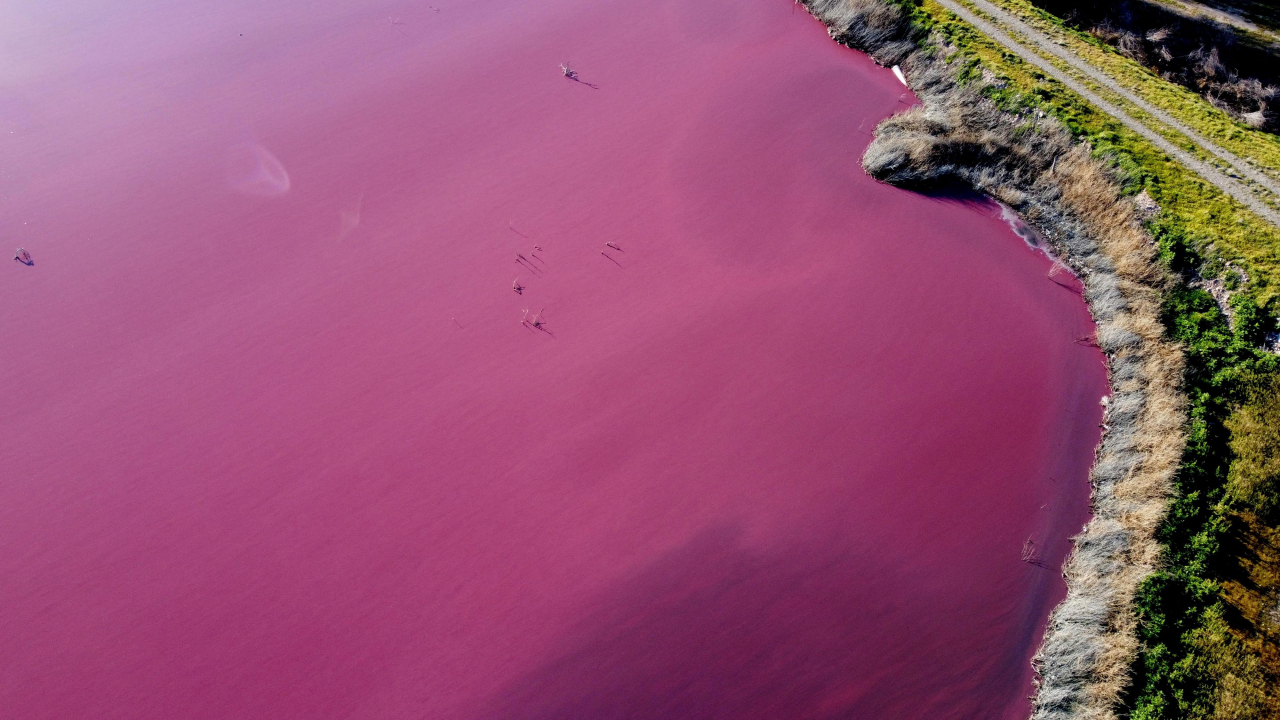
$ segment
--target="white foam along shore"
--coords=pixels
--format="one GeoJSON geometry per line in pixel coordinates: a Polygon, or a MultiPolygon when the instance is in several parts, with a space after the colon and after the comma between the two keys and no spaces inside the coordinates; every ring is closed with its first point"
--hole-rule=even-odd
{"type": "Polygon", "coordinates": [[[1106,404],[1103,435],[1091,472],[1093,518],[1074,539],[1074,549],[1063,570],[1069,593],[1051,615],[1034,663],[1038,678],[1033,713],[1034,719],[1113,718],[1138,647],[1133,599],[1139,583],[1158,567],[1160,549],[1153,533],[1164,516],[1173,476],[1184,444],[1185,400],[1180,389],[1183,361],[1180,349],[1165,340],[1158,313],[1162,287],[1168,282],[1132,202],[1123,198],[1110,174],[1054,120],[1004,113],[970,86],[962,87],[944,58],[939,38],[922,44],[904,11],[884,0],[803,0],[811,13],[826,24],[832,39],[869,54],[910,86],[924,104],[881,122],[861,162],[873,177],[901,186],[918,188],[959,182],[989,195],[1016,211],[1049,243],[1055,255],[1083,280],[1085,299],[1097,325],[1096,342],[1107,357],[1112,394],[1106,404]]]}

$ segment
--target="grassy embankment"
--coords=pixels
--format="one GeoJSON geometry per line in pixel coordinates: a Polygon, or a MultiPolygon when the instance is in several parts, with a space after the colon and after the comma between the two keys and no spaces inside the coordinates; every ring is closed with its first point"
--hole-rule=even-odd
{"type": "MultiPolygon", "coordinates": [[[[1271,0],[1231,0],[1227,2],[1220,0],[1203,0],[1202,4],[1224,11],[1239,15],[1259,26],[1274,32],[1280,32],[1280,5],[1271,0]]],[[[1156,0],[1160,2],[1167,2],[1170,0],[1156,0]]]]}
{"type": "MultiPolygon", "coordinates": [[[[1272,0],[1200,0],[1203,5],[1240,16],[1269,31],[1280,31],[1280,6],[1272,0]]],[[[1173,0],[1154,0],[1166,4],[1173,4],[1173,0]]]]}
{"type": "MultiPolygon", "coordinates": [[[[1063,25],[1061,18],[1067,18],[1066,26],[1082,32],[1077,38],[1107,48],[1202,98],[1205,104],[1225,110],[1245,126],[1280,133],[1280,115],[1276,111],[1280,96],[1280,45],[1275,44],[1272,35],[1222,23],[1183,8],[1182,4],[1151,1],[1117,3],[1110,0],[1029,0],[1043,12],[1036,19],[1050,27],[1063,25]]],[[[1001,2],[1008,10],[1028,5],[1021,2],[1001,2]]],[[[1166,89],[1155,85],[1152,90],[1163,93],[1166,89]]],[[[1098,62],[1107,62],[1101,58],[1090,58],[1098,62]]]]}
{"type": "MultiPolygon", "coordinates": [[[[1275,178],[1280,178],[1280,136],[1252,127],[1246,122],[1231,115],[1191,89],[1164,79],[1151,69],[1126,56],[1099,36],[1070,26],[1060,18],[1027,0],[988,0],[1054,40],[1112,78],[1120,85],[1235,155],[1250,162],[1255,168],[1275,178]]],[[[1108,99],[1122,105],[1129,111],[1141,116],[1141,112],[1117,96],[1108,95],[1108,99]]]]}
{"type": "MultiPolygon", "coordinates": [[[[1136,599],[1141,646],[1122,711],[1136,718],[1211,717],[1268,717],[1280,710],[1274,690],[1280,669],[1280,609],[1277,604],[1280,587],[1280,466],[1280,362],[1260,346],[1273,327],[1280,281],[1280,232],[1235,204],[1138,137],[931,2],[908,5],[914,22],[945,40],[950,64],[976,86],[987,75],[983,93],[1010,112],[1044,112],[1060,119],[1076,138],[1090,142],[1095,155],[1112,164],[1127,194],[1147,191],[1161,208],[1146,224],[1160,247],[1161,261],[1177,280],[1163,294],[1162,319],[1169,335],[1186,350],[1185,390],[1188,400],[1187,444],[1174,483],[1175,496],[1158,534],[1163,547],[1163,568],[1143,582],[1136,599]],[[1219,276],[1234,293],[1229,301],[1235,317],[1231,324],[1211,295],[1192,281],[1219,276]]],[[[1275,147],[1211,107],[1179,108],[1179,118],[1240,154],[1271,164],[1275,147]]],[[[1143,97],[1162,107],[1199,102],[1187,91],[1164,81],[1102,47],[1087,53],[1116,74],[1142,78],[1143,97]]]]}
{"type": "Polygon", "coordinates": [[[1135,599],[1141,581],[1156,571],[1161,552],[1156,537],[1184,444],[1185,402],[1179,390],[1183,369],[1182,352],[1168,340],[1160,312],[1167,274],[1160,269],[1157,251],[1109,170],[1059,122],[1037,113],[1004,110],[981,92],[990,91],[949,38],[928,30],[922,9],[875,0],[805,0],[810,10],[827,24],[834,39],[867,52],[884,64],[899,64],[923,105],[882,121],[861,162],[869,174],[896,185],[921,188],[960,183],[984,192],[1011,206],[1041,231],[1059,257],[1079,274],[1097,326],[1096,343],[1106,355],[1112,390],[1105,414],[1107,427],[1091,470],[1093,517],[1075,541],[1075,550],[1065,569],[1068,596],[1054,611],[1036,660],[1042,679],[1034,704],[1037,720],[1062,720],[1079,717],[1111,718],[1138,650],[1135,599]]]}
{"type": "MultiPolygon", "coordinates": [[[[1012,109],[1033,108],[1061,118],[1074,135],[1091,142],[1100,154],[1108,154],[1123,172],[1126,191],[1136,193],[1144,188],[1165,211],[1161,219],[1174,221],[1190,229],[1189,240],[1206,255],[1251,269],[1251,293],[1264,305],[1280,291],[1280,230],[1221,195],[1216,189],[1165,156],[1161,151],[1087,105],[1070,91],[953,18],[940,7],[927,2],[916,10],[922,22],[933,24],[956,44],[975,70],[987,69],[1008,85],[989,92],[1004,107],[1012,109]]],[[[1191,91],[1164,80],[1088,34],[1066,28],[1062,22],[1022,0],[991,0],[1058,41],[1114,78],[1137,95],[1273,177],[1280,177],[1280,137],[1244,125],[1191,91]]],[[[1178,134],[1153,122],[1152,127],[1174,143],[1208,163],[1217,160],[1199,150],[1178,134]]],[[[1139,119],[1145,117],[1143,111],[1081,77],[1092,88],[1139,119]]]]}

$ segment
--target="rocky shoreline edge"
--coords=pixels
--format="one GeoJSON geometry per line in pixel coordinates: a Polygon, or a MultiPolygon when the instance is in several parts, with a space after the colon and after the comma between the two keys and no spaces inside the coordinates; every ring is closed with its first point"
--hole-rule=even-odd
{"type": "Polygon", "coordinates": [[[1185,441],[1185,400],[1181,386],[1183,359],[1180,349],[1166,339],[1160,316],[1161,294],[1171,280],[1158,262],[1155,244],[1141,224],[1140,210],[1120,190],[1107,168],[1053,119],[1004,111],[981,95],[977,86],[959,83],[945,43],[920,31],[902,8],[887,0],[797,0],[827,26],[832,39],[867,54],[886,67],[897,66],[923,104],[882,121],[861,162],[874,178],[906,188],[927,189],[959,184],[991,196],[1014,210],[1048,242],[1053,252],[1082,279],[1086,301],[1097,326],[1096,342],[1107,358],[1111,394],[1104,413],[1104,431],[1091,472],[1091,520],[1075,538],[1063,572],[1069,593],[1050,615],[1042,644],[1032,661],[1038,677],[1032,716],[1036,720],[1113,719],[1138,649],[1134,595],[1140,583],[1160,565],[1160,549],[1154,534],[1163,517],[1185,441]]]}

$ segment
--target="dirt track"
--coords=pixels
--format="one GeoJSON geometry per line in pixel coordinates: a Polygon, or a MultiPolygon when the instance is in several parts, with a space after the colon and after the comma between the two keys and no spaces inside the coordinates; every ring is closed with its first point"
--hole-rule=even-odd
{"type": "Polygon", "coordinates": [[[1171,3],[1163,2],[1159,0],[1143,0],[1148,3],[1187,18],[1201,21],[1207,19],[1220,25],[1227,26],[1236,30],[1269,40],[1280,49],[1280,36],[1271,29],[1260,26],[1241,16],[1220,10],[1192,0],[1175,0],[1171,3]]]}
{"type": "Polygon", "coordinates": [[[983,0],[968,0],[974,7],[1025,38],[1025,42],[1017,40],[996,25],[954,0],[937,0],[941,5],[1045,73],[1061,82],[1096,107],[1112,116],[1131,130],[1143,136],[1172,157],[1266,220],[1280,228],[1280,213],[1259,197],[1264,194],[1191,155],[1057,67],[1029,48],[1028,43],[1057,58],[1085,76],[1123,98],[1169,128],[1183,135],[1205,152],[1213,155],[1230,165],[1235,172],[1280,198],[1280,184],[1247,164],[1244,160],[1208,140],[1172,117],[1124,88],[1084,60],[1058,45],[1054,41],[1007,12],[983,0]]]}

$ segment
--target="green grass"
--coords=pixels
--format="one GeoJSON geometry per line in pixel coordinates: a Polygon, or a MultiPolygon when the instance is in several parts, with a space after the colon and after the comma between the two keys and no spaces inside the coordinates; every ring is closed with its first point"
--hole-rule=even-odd
{"type": "Polygon", "coordinates": [[[1103,41],[1086,32],[1070,28],[1059,18],[1024,0],[988,0],[1056,41],[1062,42],[1066,48],[1117,81],[1123,87],[1177,119],[1196,132],[1242,158],[1253,161],[1255,166],[1274,177],[1280,177],[1280,136],[1254,129],[1215,107],[1198,94],[1178,84],[1169,82],[1135,61],[1122,55],[1103,41]]]}
{"type": "Polygon", "coordinates": [[[962,78],[977,80],[985,70],[1005,84],[986,93],[1007,110],[1018,112],[1044,112],[1061,119],[1077,138],[1090,142],[1098,156],[1106,158],[1119,171],[1126,193],[1135,194],[1145,189],[1162,208],[1162,222],[1177,229],[1200,254],[1235,263],[1245,269],[1252,280],[1249,291],[1261,305],[1271,308],[1280,292],[1280,231],[1236,202],[1106,114],[1097,111],[1075,93],[961,21],[935,3],[925,0],[910,7],[917,22],[941,35],[957,52],[949,60],[963,68],[962,78]]]}
{"type": "MultiPolygon", "coordinates": [[[[1243,17],[1256,25],[1274,31],[1280,30],[1280,5],[1273,1],[1257,0],[1232,0],[1228,2],[1209,0],[1201,0],[1201,4],[1243,17]]],[[[1168,2],[1168,0],[1158,0],[1162,2],[1168,2]]]]}
{"type": "Polygon", "coordinates": [[[1268,378],[1264,376],[1248,392],[1247,402],[1226,423],[1232,435],[1232,450],[1235,457],[1229,480],[1231,495],[1237,500],[1254,509],[1261,520],[1273,525],[1280,521],[1280,377],[1268,378]]]}
{"type": "MultiPolygon", "coordinates": [[[[1135,668],[1130,707],[1132,719],[1213,718],[1223,698],[1224,677],[1234,678],[1232,702],[1255,705],[1266,701],[1266,679],[1257,658],[1223,620],[1229,608],[1221,584],[1229,578],[1231,563],[1224,546],[1240,504],[1230,491],[1233,437],[1229,420],[1259,378],[1280,376],[1280,357],[1257,348],[1274,323],[1245,294],[1233,297],[1236,320],[1234,329],[1206,291],[1179,286],[1166,296],[1162,317],[1171,335],[1184,346],[1187,360],[1186,391],[1189,402],[1188,441],[1175,483],[1175,496],[1158,536],[1165,549],[1165,568],[1144,582],[1138,595],[1139,636],[1145,648],[1135,668]]],[[[1198,266],[1202,260],[1175,229],[1155,228],[1164,262],[1175,272],[1198,266]]]]}
{"type": "MultiPolygon", "coordinates": [[[[1162,208],[1149,225],[1168,270],[1178,275],[1215,276],[1229,260],[1246,270],[1251,282],[1233,296],[1234,328],[1209,293],[1180,284],[1168,292],[1162,307],[1167,333],[1183,345],[1187,360],[1184,382],[1188,401],[1187,443],[1166,520],[1159,531],[1166,566],[1142,584],[1137,601],[1142,646],[1124,712],[1135,719],[1262,717],[1277,710],[1270,692],[1280,668],[1274,633],[1242,621],[1241,607],[1270,607],[1272,593],[1280,590],[1280,577],[1273,572],[1276,588],[1240,571],[1247,557],[1280,557],[1280,533],[1256,523],[1260,513],[1274,512],[1275,465],[1266,456],[1279,444],[1272,421],[1280,410],[1280,380],[1280,357],[1259,348],[1266,333],[1274,329],[1280,294],[1280,231],[1256,216],[1065,87],[957,19],[931,0],[900,0],[919,26],[940,36],[964,82],[994,77],[1000,85],[983,91],[1010,113],[1045,113],[1061,119],[1077,139],[1091,143],[1095,156],[1110,162],[1128,194],[1146,191],[1162,208]],[[1232,539],[1242,535],[1265,538],[1250,551],[1232,539]]],[[[1273,139],[1241,128],[1218,110],[1177,115],[1208,136],[1231,135],[1232,152],[1252,152],[1280,166],[1280,148],[1273,139]]],[[[1204,104],[1198,97],[1139,68],[1146,76],[1144,98],[1204,104]]],[[[1107,63],[1124,64],[1098,42],[1076,37],[1107,63]]],[[[1007,7],[1014,5],[1022,0],[998,0],[1007,7]]]]}

